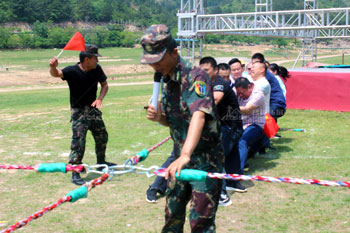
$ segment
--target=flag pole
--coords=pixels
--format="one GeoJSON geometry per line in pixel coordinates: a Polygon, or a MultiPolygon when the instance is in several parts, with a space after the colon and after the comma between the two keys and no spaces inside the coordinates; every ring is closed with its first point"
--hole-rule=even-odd
{"type": "Polygon", "coordinates": [[[63,48],[57,56],[57,60],[63,52],[64,51],[63,48]]]}

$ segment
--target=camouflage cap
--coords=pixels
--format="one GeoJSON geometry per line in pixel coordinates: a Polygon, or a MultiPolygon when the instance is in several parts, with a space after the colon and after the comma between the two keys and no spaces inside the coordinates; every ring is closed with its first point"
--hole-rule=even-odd
{"type": "Polygon", "coordinates": [[[85,50],[84,52],[89,55],[93,55],[97,57],[102,57],[98,52],[98,47],[96,45],[90,44],[85,44],[85,50]]]}
{"type": "Polygon", "coordinates": [[[146,29],[144,34],[141,39],[141,44],[143,48],[143,53],[140,62],[143,64],[152,64],[160,61],[163,57],[168,49],[172,49],[176,47],[176,43],[173,39],[171,35],[170,31],[166,25],[162,24],[153,25],[146,29]]]}

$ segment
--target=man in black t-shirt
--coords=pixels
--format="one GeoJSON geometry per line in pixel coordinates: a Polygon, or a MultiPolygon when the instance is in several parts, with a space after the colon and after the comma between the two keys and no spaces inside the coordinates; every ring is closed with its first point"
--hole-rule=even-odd
{"type": "MultiPolygon", "coordinates": [[[[98,62],[98,57],[101,56],[98,52],[98,48],[94,45],[87,45],[85,47],[85,51],[80,53],[80,62],[72,66],[69,66],[61,70],[57,68],[58,64],[58,60],[55,56],[50,62],[50,74],[54,77],[59,77],[63,80],[67,81],[69,87],[70,93],[71,116],[73,136],[72,135],[71,152],[69,158],[69,164],[82,164],[85,148],[87,130],[91,131],[95,141],[95,150],[98,164],[105,164],[112,167],[114,164],[105,161],[105,154],[108,136],[102,117],[102,113],[98,109],[102,107],[102,101],[108,90],[107,78],[98,62]],[[99,82],[101,86],[101,91],[99,96],[97,99],[97,86],[99,82]]],[[[77,185],[81,185],[85,183],[78,173],[73,172],[71,182],[77,185]]]]}
{"type": "MultiPolygon", "coordinates": [[[[237,98],[229,84],[219,76],[217,74],[217,64],[215,59],[211,57],[205,57],[200,60],[200,67],[207,72],[211,78],[213,90],[214,100],[217,107],[217,113],[220,120],[221,126],[222,143],[225,157],[225,171],[229,174],[242,174],[240,167],[240,159],[238,147],[238,142],[243,132],[241,114],[237,98]]],[[[242,192],[246,191],[245,187],[241,185],[239,181],[229,181],[225,184],[227,189],[242,192]]],[[[224,202],[225,190],[220,198],[219,205],[229,205],[224,202]]]]}

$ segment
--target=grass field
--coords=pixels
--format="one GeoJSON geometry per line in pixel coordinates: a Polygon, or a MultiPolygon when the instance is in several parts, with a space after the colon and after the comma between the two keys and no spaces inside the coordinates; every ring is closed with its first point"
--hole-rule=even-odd
{"type": "MultiPolygon", "coordinates": [[[[257,182],[246,182],[248,194],[230,194],[234,205],[219,208],[216,221],[218,232],[350,232],[350,203],[349,189],[304,185],[276,184],[257,182]]],[[[290,128],[307,128],[307,133],[281,131],[282,139],[272,141],[276,149],[249,161],[250,167],[249,174],[257,175],[324,179],[350,181],[349,160],[348,154],[350,114],[337,112],[288,110],[286,114],[280,121],[280,126],[290,128]]],[[[0,93],[0,117],[0,164],[34,165],[38,163],[67,162],[71,135],[69,119],[68,89],[45,89],[40,90],[0,93]]],[[[129,174],[115,177],[110,181],[92,190],[87,198],[72,204],[67,203],[23,228],[22,232],[160,232],[164,219],[164,197],[157,205],[151,205],[145,202],[145,192],[153,180],[143,175],[129,174]]],[[[143,107],[150,97],[152,85],[140,86],[111,87],[104,102],[103,115],[109,134],[107,159],[120,164],[144,148],[148,148],[168,136],[168,129],[145,119],[143,107]]],[[[8,221],[9,225],[30,215],[60,198],[77,187],[69,182],[71,174],[40,174],[29,171],[14,171],[0,170],[0,221],[8,221]]],[[[151,153],[149,158],[143,162],[143,166],[161,165],[171,151],[172,145],[168,143],[151,153]]],[[[93,137],[89,134],[84,162],[92,166],[95,162],[93,137]]],[[[186,232],[190,232],[188,222],[185,227],[186,232]]],[[[90,173],[87,178],[91,179],[96,177],[90,173]]]]}
{"type": "MultiPolygon", "coordinates": [[[[47,70],[49,61],[53,56],[57,56],[60,51],[59,49],[52,49],[38,50],[8,50],[0,51],[0,72],[5,72],[1,68],[6,67],[10,67],[10,71],[34,71],[47,70]]],[[[265,47],[261,44],[257,48],[244,46],[210,45],[211,46],[203,51],[203,56],[213,56],[214,58],[223,57],[244,57],[249,59],[253,53],[247,49],[263,52],[268,60],[272,62],[287,60],[283,65],[288,68],[291,68],[294,63],[295,58],[297,57],[300,49],[294,48],[272,48],[262,51],[258,50],[265,47]]],[[[105,68],[127,65],[140,65],[139,61],[141,53],[141,48],[103,48],[98,51],[104,56],[100,58],[100,64],[105,68]]],[[[336,57],[321,58],[317,61],[324,63],[337,64],[342,64],[341,50],[331,50],[323,49],[318,56],[337,55],[336,57]]],[[[64,51],[59,60],[62,67],[76,63],[78,60],[78,56],[79,52],[75,51],[64,51]]],[[[131,74],[129,72],[114,74],[113,72],[108,75],[115,78],[124,77],[131,74]]],[[[140,70],[134,73],[140,75],[145,74],[149,74],[149,72],[144,70],[140,70]]],[[[350,64],[349,55],[346,54],[345,59],[345,64],[350,64]]],[[[298,62],[297,67],[301,67],[301,62],[298,62]]]]}
{"type": "MultiPolygon", "coordinates": [[[[348,188],[323,187],[314,185],[299,185],[256,182],[243,182],[248,188],[248,192],[244,194],[230,193],[233,205],[219,208],[216,223],[218,232],[350,232],[350,197],[348,188]]],[[[16,87],[0,87],[9,91],[0,93],[0,164],[31,165],[43,163],[67,162],[70,149],[71,131],[68,88],[56,88],[50,84],[39,84],[30,90],[23,90],[16,87]]],[[[272,145],[276,148],[249,161],[250,170],[247,174],[282,177],[309,178],[346,181],[350,180],[350,158],[348,153],[350,122],[350,113],[304,110],[288,110],[285,116],[278,121],[281,128],[306,128],[306,133],[281,131],[282,139],[272,139],[272,145]]],[[[128,174],[116,177],[91,191],[87,199],[82,199],[74,203],[66,203],[20,230],[22,232],[159,232],[164,222],[164,198],[160,199],[158,204],[152,205],[145,202],[145,192],[154,179],[140,174],[128,174]]],[[[103,116],[109,135],[107,154],[107,160],[121,164],[141,150],[152,146],[169,135],[168,129],[146,119],[143,107],[148,101],[152,92],[152,85],[134,85],[128,86],[111,86],[104,101],[103,116]]],[[[37,173],[30,171],[0,170],[0,226],[3,220],[11,225],[61,198],[78,187],[70,183],[70,174],[60,174],[37,173]]],[[[0,51],[0,66],[16,67],[21,71],[43,70],[47,72],[49,58],[58,54],[59,50],[32,50],[28,51],[0,51]]],[[[128,49],[112,48],[99,51],[111,61],[101,61],[101,66],[109,68],[139,64],[140,49],[128,49]]],[[[110,83],[141,81],[150,81],[153,73],[144,70],[131,74],[120,72],[110,74],[110,83]]],[[[160,166],[172,150],[172,143],[168,142],[150,154],[149,158],[141,164],[147,167],[154,165],[160,166]]],[[[90,165],[95,164],[94,141],[89,132],[84,162],[90,165]]],[[[267,54],[274,60],[288,59],[285,51],[273,52],[267,54]]],[[[205,55],[230,57],[229,53],[208,51],[205,55]]],[[[76,52],[65,51],[61,59],[76,58],[76,52]]],[[[319,62],[332,63],[340,58],[328,58],[319,62]]],[[[249,51],[241,51],[233,56],[250,55],[249,51]]],[[[88,173],[85,178],[89,180],[98,177],[88,173]]],[[[191,232],[187,220],[185,226],[185,232],[191,232]]]]}

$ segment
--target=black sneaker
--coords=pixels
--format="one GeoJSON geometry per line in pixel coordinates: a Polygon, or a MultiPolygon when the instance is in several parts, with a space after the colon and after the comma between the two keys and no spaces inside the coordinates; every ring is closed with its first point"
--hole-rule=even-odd
{"type": "MultiPolygon", "coordinates": [[[[100,163],[97,164],[101,164],[109,166],[107,167],[112,167],[117,165],[117,164],[110,162],[105,162],[107,161],[100,163]]],[[[100,167],[96,169],[99,171],[104,171],[102,170],[106,167],[100,167]]]]}
{"type": "Polygon", "coordinates": [[[228,206],[232,204],[232,201],[231,201],[229,196],[225,193],[223,192],[220,194],[219,203],[218,205],[221,206],[228,206]]]}
{"type": "Polygon", "coordinates": [[[236,181],[232,182],[226,184],[226,189],[228,190],[237,192],[242,193],[247,192],[247,190],[239,181],[236,181]]]}
{"type": "Polygon", "coordinates": [[[266,148],[264,147],[262,148],[258,151],[260,155],[262,154],[266,154],[266,148]]]}
{"type": "Polygon", "coordinates": [[[146,193],[146,201],[153,204],[157,203],[157,199],[156,194],[157,196],[157,191],[158,190],[154,189],[149,188],[146,193]]]}
{"type": "Polygon", "coordinates": [[[71,182],[76,185],[80,186],[86,183],[85,182],[82,178],[81,178],[79,173],[75,172],[73,172],[72,175],[71,182]]]}
{"type": "Polygon", "coordinates": [[[278,139],[282,137],[281,136],[277,134],[272,138],[278,139]]]}
{"type": "Polygon", "coordinates": [[[248,155],[248,159],[253,158],[255,158],[255,155],[258,153],[256,151],[250,150],[249,149],[248,155]]]}

